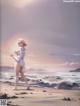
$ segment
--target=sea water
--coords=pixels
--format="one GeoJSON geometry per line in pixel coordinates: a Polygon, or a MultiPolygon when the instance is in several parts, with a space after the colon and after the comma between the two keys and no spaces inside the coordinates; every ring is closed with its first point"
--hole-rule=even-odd
{"type": "MultiPolygon", "coordinates": [[[[80,85],[80,72],[76,72],[62,71],[54,71],[56,72],[52,71],[48,71],[50,70],[39,72],[41,70],[33,70],[33,68],[30,72],[30,70],[25,71],[26,78],[27,76],[29,79],[40,80],[45,81],[43,82],[54,83],[59,83],[63,81],[67,81],[79,83],[80,85]]],[[[12,67],[12,69],[5,68],[7,69],[1,71],[1,76],[0,81],[5,81],[3,82],[7,81],[14,82],[15,80],[15,75],[16,77],[15,72],[15,71],[12,67]]]]}

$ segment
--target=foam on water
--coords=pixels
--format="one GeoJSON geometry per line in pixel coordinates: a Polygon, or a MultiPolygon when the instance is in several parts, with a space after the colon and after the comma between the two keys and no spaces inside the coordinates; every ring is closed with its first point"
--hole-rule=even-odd
{"type": "MultiPolygon", "coordinates": [[[[49,72],[50,71],[44,72],[44,74],[38,72],[34,73],[36,72],[30,72],[26,71],[25,74],[29,79],[37,80],[41,80],[40,79],[44,81],[45,82],[47,82],[51,84],[52,83],[58,83],[62,81],[68,81],[80,83],[80,73],[78,72],[73,72],[63,71],[49,72]]],[[[6,71],[2,71],[1,73],[1,77],[0,81],[7,81],[14,82],[15,80],[15,71],[13,70],[9,71],[11,70],[6,69],[6,71]]]]}

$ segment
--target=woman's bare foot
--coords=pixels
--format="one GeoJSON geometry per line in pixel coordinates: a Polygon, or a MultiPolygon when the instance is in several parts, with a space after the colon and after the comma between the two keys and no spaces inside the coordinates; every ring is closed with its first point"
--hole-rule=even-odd
{"type": "Polygon", "coordinates": [[[26,90],[30,90],[30,86],[29,85],[26,89],[26,90]]]}

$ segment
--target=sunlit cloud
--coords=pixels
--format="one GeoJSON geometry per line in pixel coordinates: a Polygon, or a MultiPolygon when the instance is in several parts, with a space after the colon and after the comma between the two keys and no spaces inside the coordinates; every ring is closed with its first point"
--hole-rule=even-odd
{"type": "Polygon", "coordinates": [[[28,6],[37,2],[41,0],[2,0],[1,2],[2,4],[6,4],[19,8],[25,8],[23,7],[28,6]]]}

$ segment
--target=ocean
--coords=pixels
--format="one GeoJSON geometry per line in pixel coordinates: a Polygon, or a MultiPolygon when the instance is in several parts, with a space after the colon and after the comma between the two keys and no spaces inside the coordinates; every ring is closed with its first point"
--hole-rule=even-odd
{"type": "MultiPolygon", "coordinates": [[[[57,72],[46,70],[48,71],[46,71],[39,69],[28,69],[25,71],[25,75],[28,79],[37,81],[40,80],[46,83],[52,84],[55,83],[57,84],[65,81],[72,82],[74,82],[80,84],[80,72],[76,72],[64,71],[55,71],[57,72]]],[[[4,81],[3,82],[7,81],[11,82],[15,82],[15,72],[14,68],[2,68],[1,72],[1,76],[0,81],[4,81]]]]}

